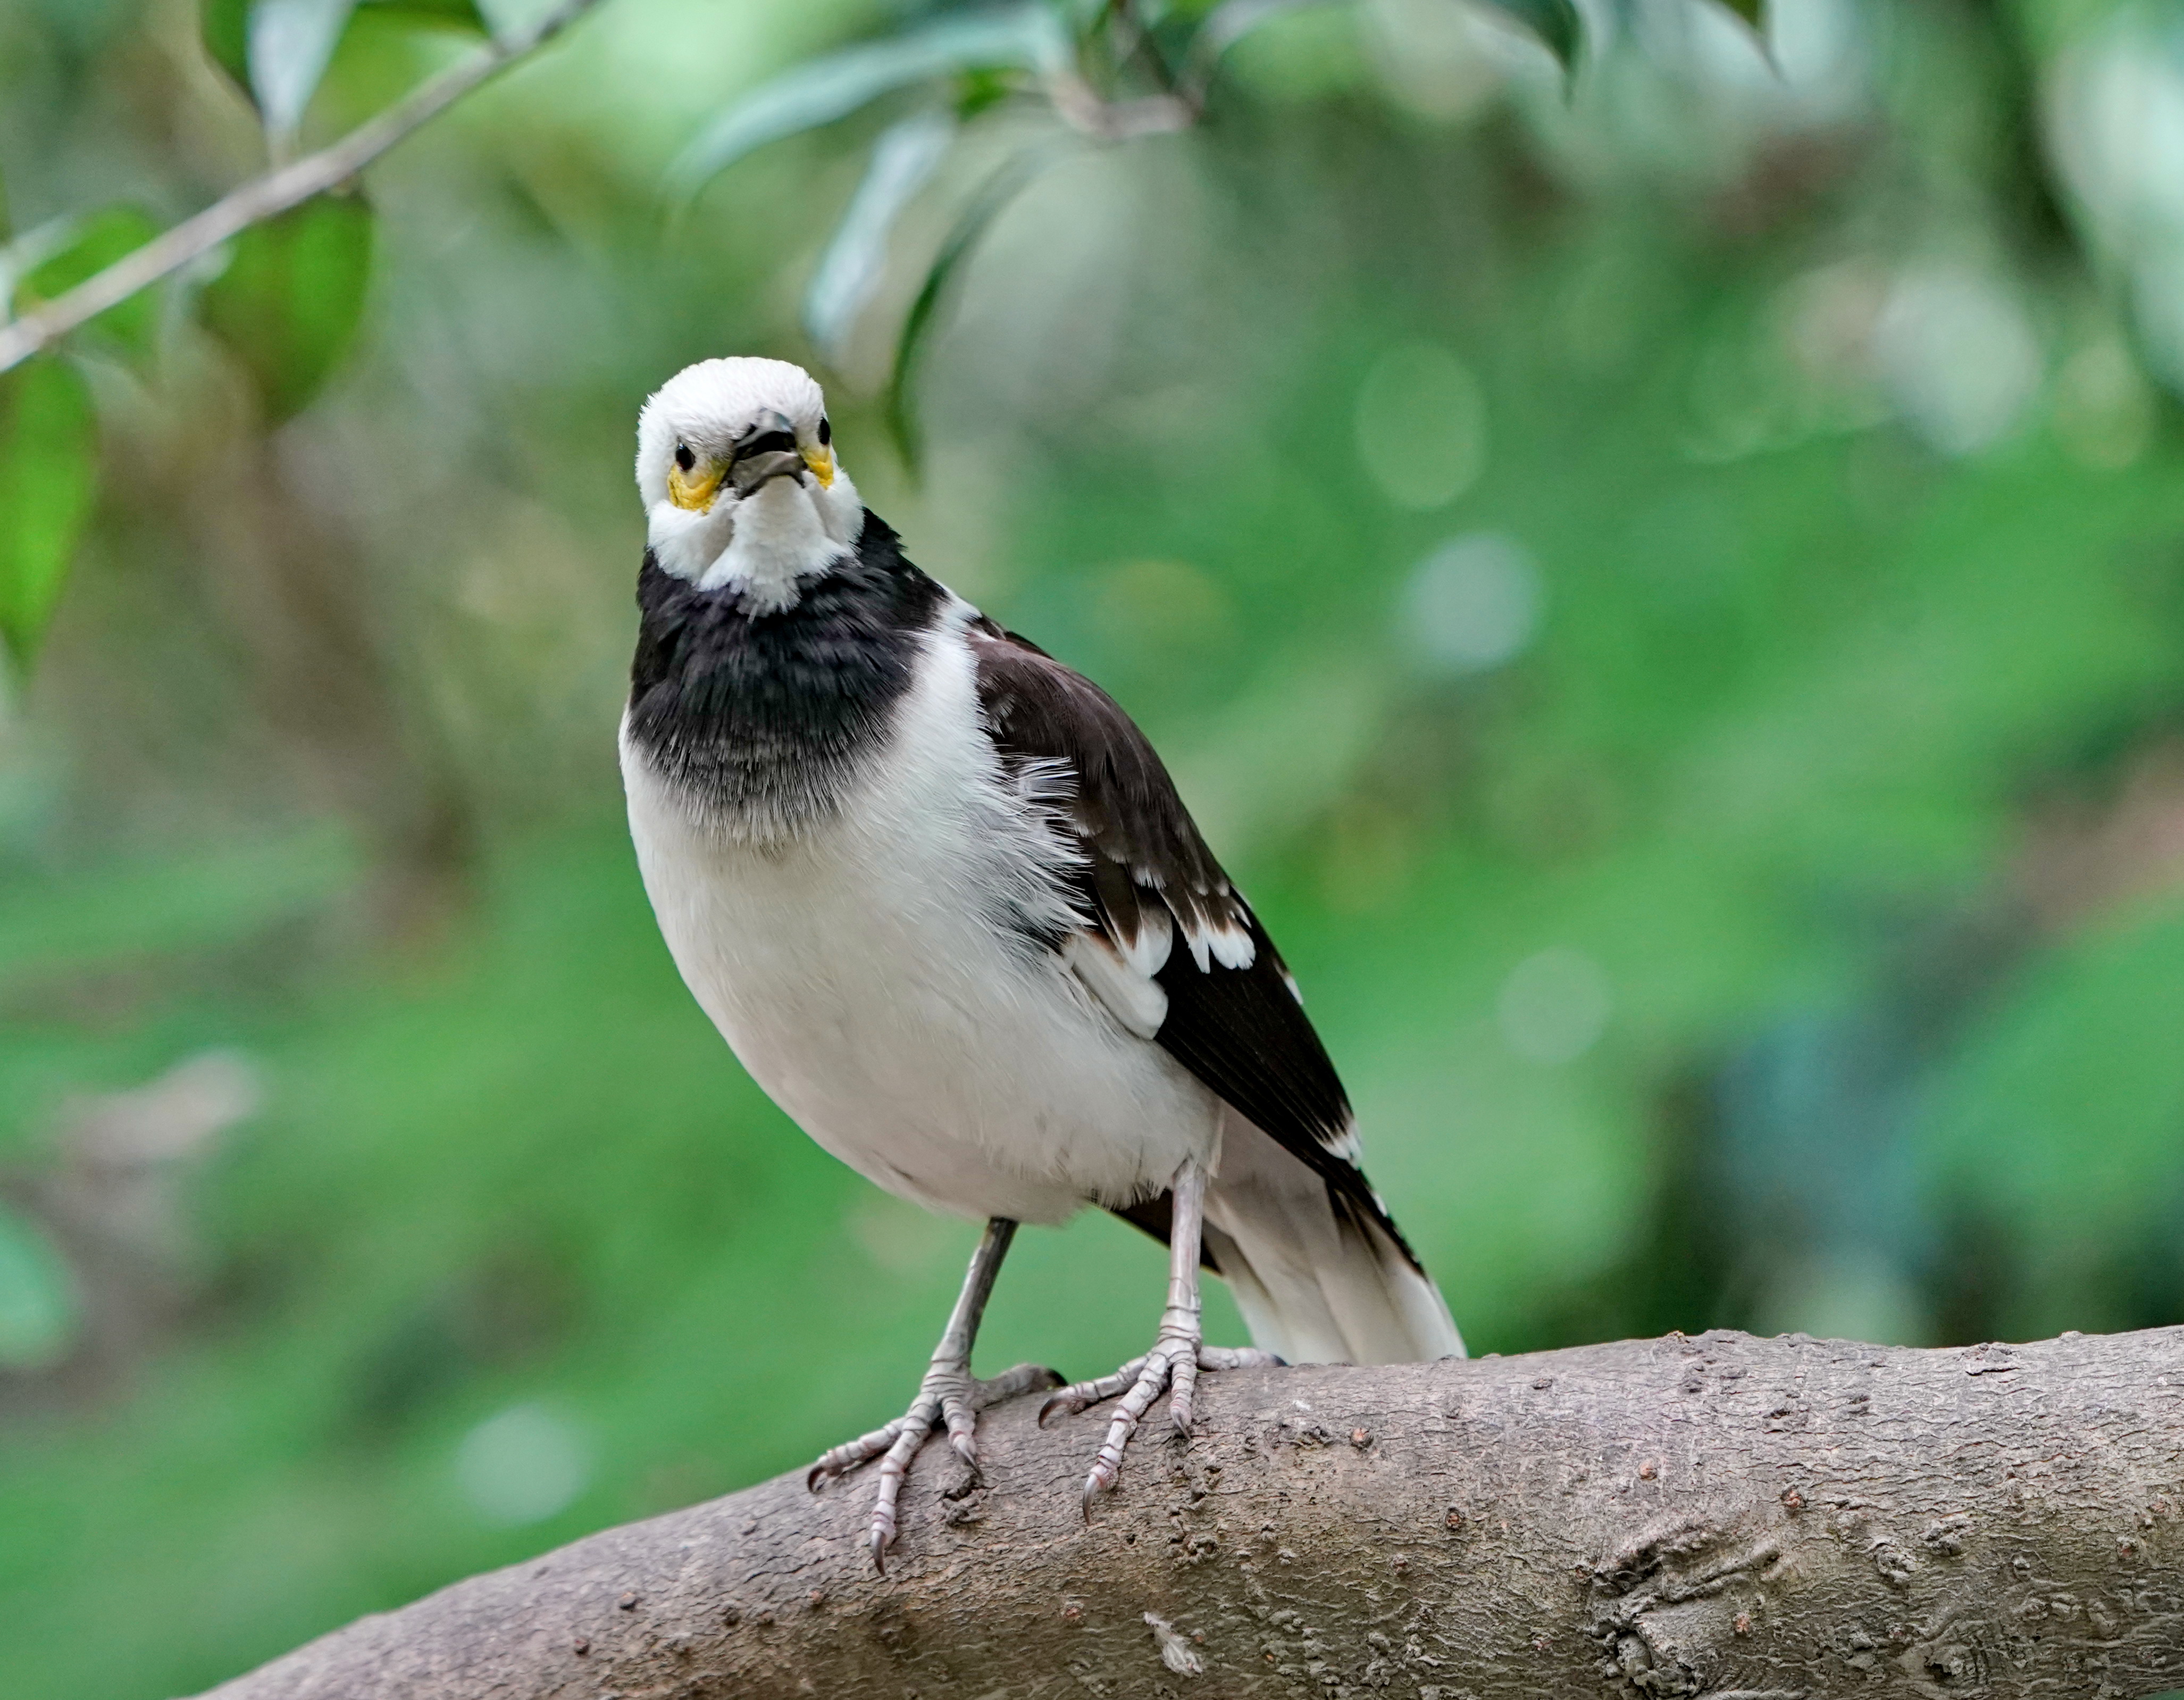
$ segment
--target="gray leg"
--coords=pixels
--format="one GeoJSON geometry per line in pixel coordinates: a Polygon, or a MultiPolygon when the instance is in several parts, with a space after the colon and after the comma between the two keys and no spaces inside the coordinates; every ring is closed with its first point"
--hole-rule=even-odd
{"type": "Polygon", "coordinates": [[[808,1471],[807,1485],[812,1491],[877,1456],[883,1458],[868,1539],[876,1567],[883,1569],[883,1553],[897,1536],[896,1504],[911,1461],[936,1426],[944,1424],[951,1446],[967,1464],[976,1469],[975,1413],[1019,1394],[1057,1385],[1061,1378],[1042,1365],[1020,1364],[989,1381],[978,1381],[971,1374],[971,1356],[982,1314],[1017,1226],[1012,1219],[992,1218],[972,1258],[966,1280],[916,1399],[905,1416],[824,1454],[808,1471]]]}
{"type": "Polygon", "coordinates": [[[1084,1493],[1087,1511],[1096,1495],[1116,1485],[1126,1445],[1145,1414],[1163,1390],[1171,1391],[1170,1414],[1175,1430],[1187,1436],[1191,1421],[1195,1382],[1199,1371],[1277,1364],[1282,1360],[1256,1349],[1208,1348],[1203,1345],[1198,1279],[1206,1174],[1196,1161],[1186,1161],[1176,1175],[1172,1189],[1171,1266],[1167,1299],[1152,1351],[1106,1377],[1063,1388],[1052,1395],[1039,1412],[1042,1424],[1056,1410],[1072,1415],[1120,1392],[1123,1396],[1088,1479],[1084,1493]]]}

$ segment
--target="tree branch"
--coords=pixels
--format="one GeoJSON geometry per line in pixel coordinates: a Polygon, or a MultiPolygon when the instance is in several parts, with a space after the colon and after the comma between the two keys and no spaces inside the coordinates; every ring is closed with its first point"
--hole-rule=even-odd
{"type": "Polygon", "coordinates": [[[2133,1698],[2184,1682],[2184,1328],[2116,1336],[1928,1352],[1719,1333],[1468,1363],[1223,1373],[1200,1384],[1201,1430],[1184,1446],[1156,1409],[1126,1463],[1121,1491],[1082,1518],[1077,1492],[1105,1412],[1037,1430],[1027,1400],[983,1419],[983,1485],[936,1443],[922,1453],[903,1495],[904,1535],[883,1578],[861,1545],[872,1482],[857,1476],[811,1497],[797,1475],[588,1540],[349,1626],[214,1692],[220,1700],[506,1700],[506,1697],[1080,1696],[1333,1697],[1381,1692],[1431,1700],[1713,1694],[1722,1700],[1810,1700],[1841,1694],[2133,1698]]]}
{"type": "Polygon", "coordinates": [[[46,349],[67,333],[243,231],[338,185],[499,71],[538,48],[597,4],[599,0],[565,0],[533,22],[496,38],[480,53],[448,68],[332,145],[249,181],[29,315],[0,326],[0,373],[46,349]]]}

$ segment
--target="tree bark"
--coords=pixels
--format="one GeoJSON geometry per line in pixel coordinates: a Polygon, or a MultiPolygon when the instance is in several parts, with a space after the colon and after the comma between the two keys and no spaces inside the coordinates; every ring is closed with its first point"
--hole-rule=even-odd
{"type": "Polygon", "coordinates": [[[1718,1333],[1468,1362],[1223,1372],[1201,1381],[1197,1431],[1183,1443],[1156,1406],[1126,1458],[1120,1490],[1082,1514],[1078,1497],[1106,1413],[1034,1427],[1031,1398],[983,1416],[978,1481],[938,1441],[920,1454],[902,1497],[903,1533],[881,1577],[863,1549],[870,1471],[810,1496],[798,1474],[588,1540],[351,1625],[213,1692],[221,1700],[670,1700],[806,1697],[1332,1697],[1384,1693],[1433,1700],[1713,1694],[1721,1700],[1814,1700],[1836,1695],[2137,1697],[2184,1685],[2184,1328],[1934,1351],[1718,1333]]]}

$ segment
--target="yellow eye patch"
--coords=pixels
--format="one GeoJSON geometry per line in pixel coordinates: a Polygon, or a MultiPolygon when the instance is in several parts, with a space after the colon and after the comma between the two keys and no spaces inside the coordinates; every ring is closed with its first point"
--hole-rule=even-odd
{"type": "Polygon", "coordinates": [[[687,471],[678,465],[670,468],[667,482],[669,498],[677,507],[701,513],[709,510],[726,471],[718,465],[699,465],[687,471]]]}
{"type": "Polygon", "coordinates": [[[803,449],[800,453],[822,488],[830,488],[836,474],[836,466],[830,446],[822,445],[803,449]]]}

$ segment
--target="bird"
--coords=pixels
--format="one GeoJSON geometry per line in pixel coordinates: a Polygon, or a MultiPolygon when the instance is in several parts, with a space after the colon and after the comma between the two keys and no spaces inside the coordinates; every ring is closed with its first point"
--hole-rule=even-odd
{"type": "Polygon", "coordinates": [[[794,364],[740,356],[705,360],[675,374],[641,408],[634,472],[648,526],[637,588],[638,630],[618,747],[636,861],[666,946],[689,989],[755,1081],[819,1145],[883,1189],[935,1212],[984,1223],[960,1296],[905,1413],[822,1455],[807,1474],[812,1490],[880,1459],[865,1544],[883,1569],[911,1460],[936,1432],[975,1471],[977,1413],[1005,1399],[1047,1390],[1041,1424],[1117,1401],[1081,1494],[1084,1513],[1118,1482],[1128,1440],[1164,1391],[1173,1429],[1188,1436],[1200,1373],[1287,1363],[1424,1361],[1463,1353],[1448,1307],[1365,1175],[1350,1101],[1264,924],[1215,858],[1148,738],[1107,693],[911,564],[895,531],[866,507],[838,454],[822,387],[794,364]],[[1167,1296],[1148,1352],[1103,1377],[1072,1384],[1034,1363],[980,1381],[970,1368],[979,1319],[1018,1224],[1057,1224],[1089,1206],[1111,1211],[1169,1245],[1167,1296]],[[1201,1319],[1201,1265],[1228,1285],[1255,1346],[1208,1346],[1201,1319]]]}

